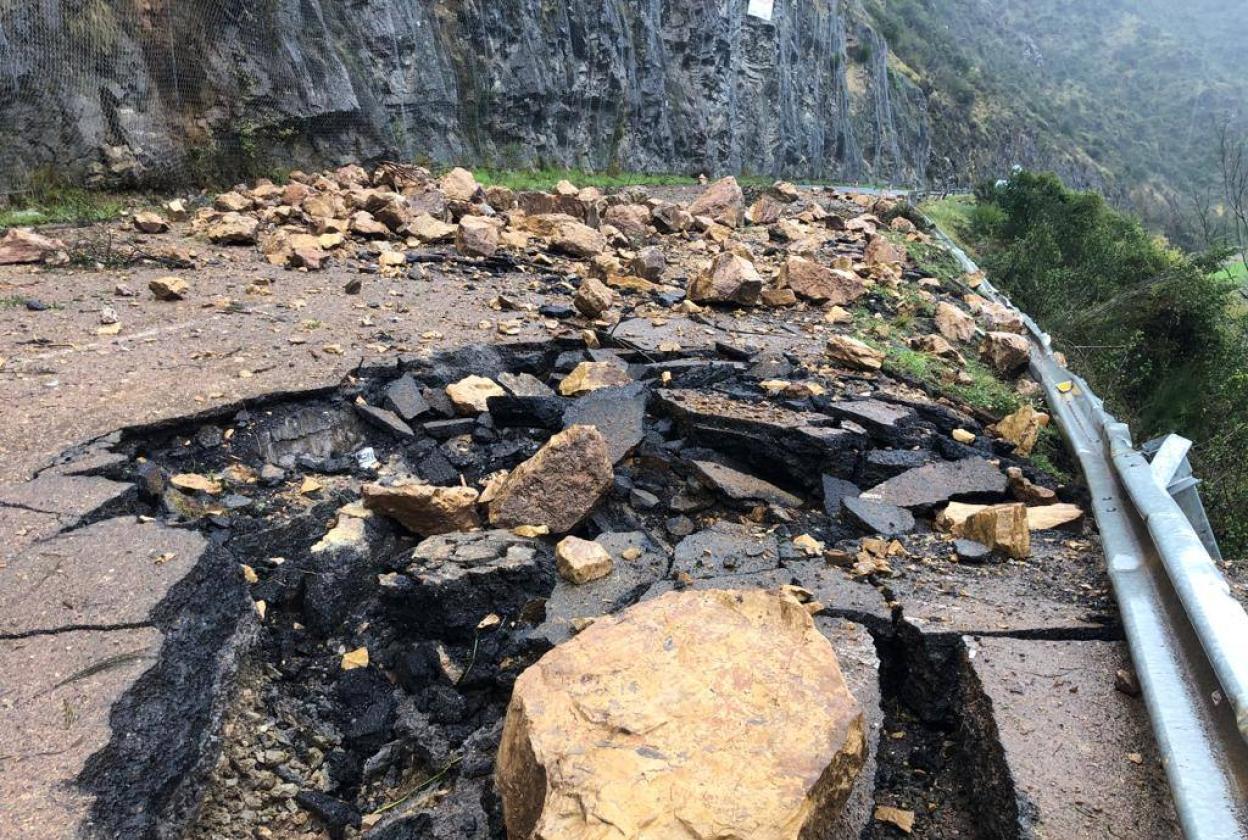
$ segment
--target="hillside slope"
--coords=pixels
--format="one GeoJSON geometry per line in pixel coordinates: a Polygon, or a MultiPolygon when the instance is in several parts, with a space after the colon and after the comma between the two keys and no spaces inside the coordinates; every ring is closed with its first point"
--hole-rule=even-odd
{"type": "Polygon", "coordinates": [[[1032,169],[1052,169],[1074,186],[1096,188],[1148,215],[1161,210],[1166,194],[1175,195],[1214,177],[1212,151],[1215,126],[1224,115],[1239,115],[1248,99],[1248,87],[1235,61],[1248,35],[1241,9],[1223,0],[1198,0],[1178,6],[1157,0],[866,0],[867,12],[929,98],[933,132],[933,157],[928,171],[934,179],[954,178],[963,182],[998,177],[1015,164],[1032,169]]]}

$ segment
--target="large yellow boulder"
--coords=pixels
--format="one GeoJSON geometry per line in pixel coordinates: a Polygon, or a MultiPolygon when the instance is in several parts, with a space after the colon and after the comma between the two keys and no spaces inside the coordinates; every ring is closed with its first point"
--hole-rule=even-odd
{"type": "Polygon", "coordinates": [[[517,681],[507,714],[495,772],[510,840],[640,840],[648,838],[791,840],[826,836],[848,797],[867,751],[861,708],[846,685],[831,643],[819,632],[804,605],[780,591],[686,591],[670,593],[599,621],[531,666],[517,681]]]}

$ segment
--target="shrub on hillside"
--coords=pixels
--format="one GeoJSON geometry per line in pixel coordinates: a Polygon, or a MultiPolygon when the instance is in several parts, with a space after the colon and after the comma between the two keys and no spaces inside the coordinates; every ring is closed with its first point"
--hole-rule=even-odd
{"type": "Polygon", "coordinates": [[[1196,457],[1210,486],[1210,508],[1229,551],[1240,555],[1248,545],[1248,530],[1235,526],[1235,514],[1248,496],[1248,360],[1242,322],[1228,312],[1229,285],[1205,271],[1205,262],[1176,250],[1144,229],[1138,220],[1112,208],[1099,195],[1067,189],[1055,175],[1020,172],[1006,182],[980,187],[971,227],[981,241],[982,265],[1016,304],[1036,318],[1118,415],[1131,419],[1140,438],[1175,430],[1197,442],[1196,457]]]}

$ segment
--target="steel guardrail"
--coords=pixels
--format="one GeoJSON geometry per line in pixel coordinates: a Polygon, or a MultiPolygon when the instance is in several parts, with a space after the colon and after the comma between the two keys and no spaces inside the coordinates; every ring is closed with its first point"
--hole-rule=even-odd
{"type": "MultiPolygon", "coordinates": [[[[1128,427],[1114,418],[1084,380],[1068,371],[1053,351],[1051,337],[985,279],[972,291],[1020,312],[1032,342],[1031,373],[1043,387],[1062,435],[1079,461],[1086,480],[1124,630],[1184,835],[1190,840],[1248,840],[1248,615],[1234,597],[1196,529],[1132,441],[1128,427]]],[[[967,273],[981,275],[978,265],[928,218],[934,233],[967,273]]]]}

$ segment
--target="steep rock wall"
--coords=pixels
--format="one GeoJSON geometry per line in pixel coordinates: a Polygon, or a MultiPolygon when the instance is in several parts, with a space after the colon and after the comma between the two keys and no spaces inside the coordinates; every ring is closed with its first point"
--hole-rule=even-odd
{"type": "Polygon", "coordinates": [[[387,158],[516,166],[551,165],[681,172],[732,172],[918,183],[924,179],[930,151],[925,97],[907,78],[890,70],[887,45],[866,23],[854,0],[776,0],[771,21],[748,15],[746,0],[345,0],[35,0],[0,4],[0,189],[12,189],[43,167],[102,181],[184,181],[207,176],[256,175],[277,167],[387,158]]]}

